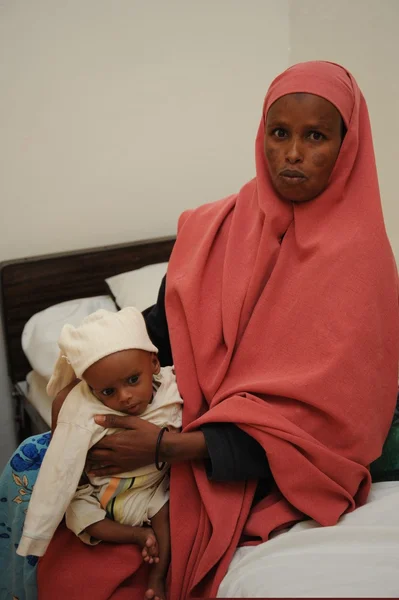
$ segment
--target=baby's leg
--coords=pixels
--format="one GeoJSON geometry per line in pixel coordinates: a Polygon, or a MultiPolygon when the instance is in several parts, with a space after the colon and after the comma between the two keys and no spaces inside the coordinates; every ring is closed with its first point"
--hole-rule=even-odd
{"type": "Polygon", "coordinates": [[[91,543],[90,537],[100,540],[122,544],[129,543],[138,545],[142,550],[143,559],[149,563],[158,562],[158,546],[155,534],[151,528],[138,526],[134,526],[120,523],[108,518],[97,497],[97,492],[95,488],[92,484],[88,483],[78,488],[66,512],[66,525],[70,529],[86,543],[91,543]]]}
{"type": "Polygon", "coordinates": [[[132,526],[116,522],[106,517],[102,520],[88,526],[85,531],[92,537],[104,541],[120,543],[131,543],[136,544],[141,547],[144,560],[150,563],[158,562],[158,555],[159,553],[157,539],[152,528],[148,527],[132,526]]]}
{"type": "Polygon", "coordinates": [[[167,502],[151,520],[152,526],[158,542],[159,552],[159,561],[152,566],[149,578],[148,588],[145,594],[145,599],[162,600],[166,600],[165,585],[165,581],[170,561],[170,537],[169,514],[169,503],[167,502]]]}

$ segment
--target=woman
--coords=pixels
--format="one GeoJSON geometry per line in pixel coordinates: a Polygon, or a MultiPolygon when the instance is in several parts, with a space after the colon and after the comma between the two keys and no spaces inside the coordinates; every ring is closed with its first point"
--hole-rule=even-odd
{"type": "MultiPolygon", "coordinates": [[[[353,77],[339,66],[321,61],[296,65],[277,77],[268,90],[256,141],[256,176],[237,195],[183,214],[180,220],[178,235],[168,270],[165,298],[146,317],[151,336],[167,355],[169,334],[179,388],[184,399],[183,434],[162,436],[159,459],[171,462],[171,519],[172,553],[170,598],[214,597],[238,543],[267,541],[270,534],[299,520],[312,518],[322,525],[334,525],[342,514],[364,503],[370,488],[369,464],[379,456],[392,419],[397,387],[399,340],[397,272],[383,222],[369,120],[365,101],[353,77]]],[[[101,550],[95,555],[84,554],[65,529],[60,528],[46,556],[39,563],[40,598],[84,598],[84,581],[77,582],[83,570],[87,581],[92,568],[97,599],[132,597],[132,582],[138,585],[142,570],[131,548],[101,550]]],[[[159,429],[130,417],[102,421],[105,426],[124,427],[128,430],[102,442],[92,454],[92,470],[109,475],[153,461],[159,429]]]]}

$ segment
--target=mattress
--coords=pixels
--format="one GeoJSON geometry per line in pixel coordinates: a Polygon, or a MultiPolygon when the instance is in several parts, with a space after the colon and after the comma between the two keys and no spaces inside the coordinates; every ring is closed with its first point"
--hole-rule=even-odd
{"type": "Polygon", "coordinates": [[[27,374],[26,381],[26,397],[29,402],[34,408],[40,416],[43,421],[47,424],[49,429],[51,425],[51,411],[52,399],[47,395],[46,391],[47,379],[39,374],[35,371],[31,371],[27,374]]]}
{"type": "Polygon", "coordinates": [[[236,551],[227,573],[219,588],[218,597],[241,598],[277,598],[282,597],[309,598],[322,597],[345,598],[353,597],[372,598],[398,598],[399,592],[399,482],[383,482],[373,484],[367,504],[353,512],[342,517],[335,527],[322,527],[311,520],[299,523],[273,539],[257,546],[240,548],[236,551]]]}

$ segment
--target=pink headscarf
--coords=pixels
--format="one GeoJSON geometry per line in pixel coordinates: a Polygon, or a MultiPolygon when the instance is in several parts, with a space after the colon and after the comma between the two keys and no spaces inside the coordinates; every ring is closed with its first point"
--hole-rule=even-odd
{"type": "Polygon", "coordinates": [[[179,389],[184,399],[183,431],[197,430],[202,423],[234,422],[263,445],[277,486],[274,492],[250,510],[256,482],[210,483],[201,461],[172,466],[171,482],[172,569],[171,597],[214,596],[243,532],[264,541],[274,529],[310,516],[322,525],[334,525],[342,514],[365,502],[370,488],[369,464],[379,456],[391,422],[397,390],[399,349],[398,292],[396,268],[384,226],[367,105],[353,77],[339,65],[312,61],[292,67],[275,79],[268,92],[256,141],[256,176],[236,195],[183,214],[168,272],[166,303],[168,322],[179,389]],[[263,150],[265,116],[272,103],[284,95],[297,92],[313,93],[326,99],[338,108],[348,129],[327,188],[313,201],[293,204],[280,199],[272,187],[263,150]]]}

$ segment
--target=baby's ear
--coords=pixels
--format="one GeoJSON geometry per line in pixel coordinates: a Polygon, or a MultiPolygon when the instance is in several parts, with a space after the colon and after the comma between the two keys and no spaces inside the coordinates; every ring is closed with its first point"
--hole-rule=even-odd
{"type": "Polygon", "coordinates": [[[152,354],[151,361],[153,372],[153,374],[159,374],[160,370],[160,363],[158,357],[158,356],[154,351],[152,354]]]}

